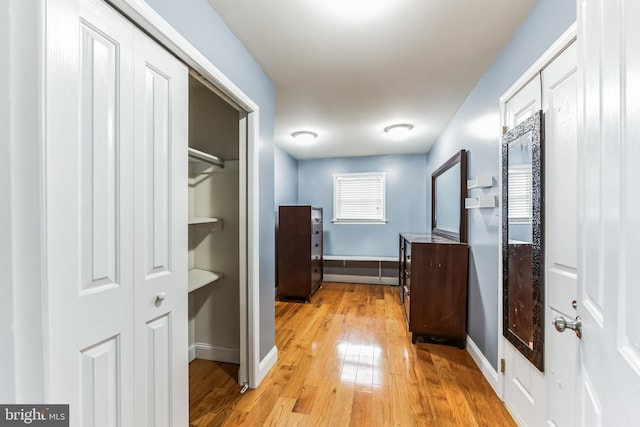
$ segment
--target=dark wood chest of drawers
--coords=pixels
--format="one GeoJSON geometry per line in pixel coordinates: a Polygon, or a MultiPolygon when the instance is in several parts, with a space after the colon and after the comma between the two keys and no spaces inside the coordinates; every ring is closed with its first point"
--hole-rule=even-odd
{"type": "Polygon", "coordinates": [[[301,206],[279,206],[278,246],[278,296],[284,298],[299,298],[308,301],[320,285],[323,277],[323,229],[322,208],[305,205],[301,206]]]}
{"type": "Polygon", "coordinates": [[[404,233],[399,236],[399,274],[400,296],[407,324],[414,344],[419,336],[429,340],[453,342],[463,349],[466,345],[467,325],[467,296],[468,244],[429,234],[404,233]]]}

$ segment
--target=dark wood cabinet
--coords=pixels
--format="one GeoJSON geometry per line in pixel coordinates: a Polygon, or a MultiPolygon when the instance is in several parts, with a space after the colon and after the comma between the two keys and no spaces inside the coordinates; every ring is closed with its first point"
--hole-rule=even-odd
{"type": "Polygon", "coordinates": [[[427,340],[448,341],[456,344],[461,348],[465,348],[467,332],[467,304],[468,244],[430,234],[404,233],[399,236],[399,281],[401,302],[409,330],[412,334],[412,342],[416,342],[417,338],[421,336],[427,340]]]}
{"type": "Polygon", "coordinates": [[[278,247],[278,295],[282,298],[297,298],[309,301],[312,295],[321,284],[323,276],[323,227],[322,208],[305,205],[279,206],[278,247]]]}

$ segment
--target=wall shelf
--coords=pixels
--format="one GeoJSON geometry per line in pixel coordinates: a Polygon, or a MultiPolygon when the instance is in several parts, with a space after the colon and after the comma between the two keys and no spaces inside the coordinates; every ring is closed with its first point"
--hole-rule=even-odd
{"type": "Polygon", "coordinates": [[[482,195],[478,197],[465,198],[465,209],[484,208],[496,208],[496,197],[493,195],[482,195]]]}
{"type": "Polygon", "coordinates": [[[477,176],[475,179],[471,180],[467,180],[467,189],[482,188],[488,188],[493,187],[493,176],[477,176]]]}
{"type": "Polygon", "coordinates": [[[188,271],[188,292],[191,292],[216,281],[223,277],[222,273],[218,273],[200,269],[193,269],[188,271]]]}
{"type": "Polygon", "coordinates": [[[216,218],[202,217],[197,217],[193,216],[195,217],[189,217],[188,222],[189,225],[204,224],[218,223],[220,219],[216,218]]]}
{"type": "Polygon", "coordinates": [[[189,168],[191,176],[196,176],[202,174],[210,174],[224,168],[225,164],[223,160],[216,156],[188,147],[189,163],[189,168]]]}

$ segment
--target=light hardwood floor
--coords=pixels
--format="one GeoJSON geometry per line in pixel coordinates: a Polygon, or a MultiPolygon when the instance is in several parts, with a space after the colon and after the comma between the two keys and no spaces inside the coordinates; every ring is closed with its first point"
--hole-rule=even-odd
{"type": "Polygon", "coordinates": [[[240,396],[240,386],[236,384],[237,365],[195,359],[190,365],[190,426],[198,426],[439,426],[516,426],[513,421],[466,351],[450,346],[420,343],[413,345],[407,332],[396,287],[325,283],[312,298],[311,304],[276,301],[276,343],[278,350],[278,362],[259,387],[240,396]]]}

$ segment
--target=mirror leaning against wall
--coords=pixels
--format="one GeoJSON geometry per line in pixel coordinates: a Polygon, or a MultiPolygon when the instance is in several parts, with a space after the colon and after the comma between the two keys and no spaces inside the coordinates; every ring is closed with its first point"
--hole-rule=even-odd
{"type": "Polygon", "coordinates": [[[503,217],[502,228],[503,308],[503,335],[540,371],[544,371],[543,330],[543,297],[544,293],[543,266],[543,226],[542,222],[543,192],[542,161],[543,157],[542,124],[542,111],[538,111],[505,134],[502,139],[502,201],[503,217]]]}

